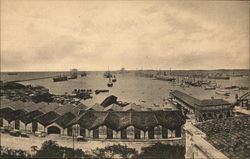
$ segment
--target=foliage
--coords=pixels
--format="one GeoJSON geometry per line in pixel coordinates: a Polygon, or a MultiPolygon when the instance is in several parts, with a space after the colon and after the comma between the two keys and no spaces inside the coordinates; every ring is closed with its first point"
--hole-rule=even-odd
{"type": "Polygon", "coordinates": [[[36,146],[32,146],[31,149],[32,154],[22,150],[17,150],[1,147],[1,158],[28,158],[32,159],[39,158],[54,158],[52,159],[61,158],[85,158],[108,159],[120,158],[127,159],[184,159],[185,154],[185,150],[184,146],[176,145],[168,145],[157,143],[151,146],[145,147],[142,148],[142,151],[139,155],[137,150],[133,148],[129,148],[129,147],[118,144],[118,145],[107,146],[103,148],[97,148],[94,150],[92,150],[92,156],[85,153],[80,149],[73,150],[72,148],[59,146],[55,141],[49,140],[43,143],[41,148],[39,150],[36,146]]]}
{"type": "Polygon", "coordinates": [[[143,146],[142,151],[137,158],[144,159],[146,158],[151,159],[184,159],[185,153],[185,148],[184,146],[176,145],[168,145],[160,143],[157,143],[151,146],[145,147],[144,148],[143,146]]]}
{"type": "Polygon", "coordinates": [[[0,153],[0,158],[12,158],[10,159],[19,158],[30,158],[31,156],[32,155],[27,152],[23,150],[17,149],[19,150],[11,149],[6,147],[0,146],[1,154],[0,153]]]}
{"type": "Polygon", "coordinates": [[[75,159],[85,157],[85,153],[80,149],[73,150],[72,148],[64,147],[59,146],[55,141],[50,140],[43,142],[42,146],[37,152],[34,157],[37,158],[77,158],[75,159]]]}
{"type": "Polygon", "coordinates": [[[129,147],[118,144],[118,145],[107,146],[104,148],[98,148],[92,151],[94,155],[93,157],[96,158],[103,158],[107,159],[120,158],[126,159],[128,158],[132,158],[138,155],[138,151],[137,150],[133,148],[129,148],[129,147]]]}

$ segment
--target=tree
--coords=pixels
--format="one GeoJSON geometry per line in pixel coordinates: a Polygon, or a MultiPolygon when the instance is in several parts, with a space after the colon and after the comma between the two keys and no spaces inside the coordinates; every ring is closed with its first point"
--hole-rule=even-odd
{"type": "Polygon", "coordinates": [[[37,158],[52,158],[54,159],[59,158],[57,159],[66,158],[75,158],[75,159],[79,158],[86,157],[85,153],[80,149],[73,150],[72,148],[64,147],[60,146],[55,142],[57,141],[48,140],[43,143],[41,148],[39,149],[34,157],[37,158]]]}
{"type": "Polygon", "coordinates": [[[110,159],[117,158],[121,158],[125,159],[132,158],[138,155],[138,151],[137,150],[133,148],[129,148],[129,147],[118,144],[118,145],[107,146],[104,148],[98,148],[92,151],[94,155],[93,158],[101,158],[110,159]]]}
{"type": "Polygon", "coordinates": [[[157,143],[151,146],[145,147],[144,148],[143,146],[142,151],[137,158],[146,159],[144,158],[151,159],[184,159],[185,157],[185,147],[180,145],[168,145],[160,143],[157,143]]]}
{"type": "Polygon", "coordinates": [[[39,157],[44,158],[62,158],[62,154],[60,154],[59,148],[60,148],[58,144],[54,141],[50,140],[46,141],[42,144],[42,146],[37,152],[35,156],[36,157],[41,158],[39,157]]]}

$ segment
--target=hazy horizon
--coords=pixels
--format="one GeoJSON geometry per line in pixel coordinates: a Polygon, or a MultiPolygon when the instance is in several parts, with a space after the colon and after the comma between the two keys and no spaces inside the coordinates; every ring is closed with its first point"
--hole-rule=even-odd
{"type": "Polygon", "coordinates": [[[123,67],[128,70],[144,69],[165,70],[199,70],[236,69],[249,69],[249,3],[241,1],[61,1],[57,0],[53,1],[47,1],[39,0],[35,1],[23,0],[19,1],[11,0],[1,0],[1,72],[61,71],[67,71],[73,68],[84,71],[96,71],[115,70],[119,70],[123,67]]]}
{"type": "MultiPolygon", "coordinates": [[[[171,69],[171,71],[246,71],[250,71],[250,69],[171,69]]],[[[71,70],[52,70],[48,71],[44,70],[40,70],[38,71],[34,70],[32,71],[1,71],[2,73],[9,72],[68,72],[71,70]]],[[[126,69],[124,70],[127,71],[170,71],[169,69],[128,69],[130,70],[126,69]]],[[[107,70],[76,70],[78,71],[95,72],[102,72],[109,71],[107,70]]],[[[108,70],[110,71],[119,71],[122,69],[118,69],[118,70],[108,70]]]]}

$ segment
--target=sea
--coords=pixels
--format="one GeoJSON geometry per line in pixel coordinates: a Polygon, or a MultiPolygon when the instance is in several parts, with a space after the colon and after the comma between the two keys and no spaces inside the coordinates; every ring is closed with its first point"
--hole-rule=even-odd
{"type": "MultiPolygon", "coordinates": [[[[110,92],[97,94],[93,93],[93,98],[81,102],[87,106],[91,106],[96,103],[100,103],[107,97],[111,95],[118,97],[118,101],[133,103],[146,107],[165,106],[168,104],[166,102],[171,90],[179,90],[187,93],[199,99],[211,99],[211,97],[224,99],[230,102],[235,102],[235,94],[242,95],[250,90],[230,90],[230,96],[219,95],[215,93],[215,90],[205,90],[201,87],[195,87],[183,88],[178,85],[166,81],[154,80],[150,78],[138,76],[133,72],[120,73],[116,73],[117,82],[114,83],[113,87],[107,87],[108,79],[103,77],[104,72],[100,71],[92,71],[87,73],[87,77],[81,77],[79,75],[77,79],[71,79],[67,81],[57,82],[53,82],[52,77],[62,75],[69,75],[69,72],[19,72],[15,75],[10,75],[6,72],[1,72],[1,81],[22,81],[21,84],[27,85],[31,85],[35,86],[40,85],[45,87],[49,89],[50,93],[60,95],[67,93],[71,93],[75,89],[92,89],[92,91],[99,89],[106,89],[110,92]]],[[[249,76],[244,77],[231,77],[230,80],[215,80],[212,82],[215,82],[222,87],[234,86],[249,87],[249,76]]]]}

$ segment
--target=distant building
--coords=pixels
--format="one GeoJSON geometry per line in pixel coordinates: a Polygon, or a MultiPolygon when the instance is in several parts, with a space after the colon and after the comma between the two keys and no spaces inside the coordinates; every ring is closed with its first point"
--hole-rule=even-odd
{"type": "Polygon", "coordinates": [[[187,122],[184,127],[186,134],[186,151],[185,158],[190,159],[216,159],[214,158],[223,159],[241,159],[250,158],[249,147],[250,136],[249,135],[249,123],[250,115],[246,116],[240,116],[221,119],[216,119],[208,121],[193,125],[191,122],[187,122]]]}
{"type": "Polygon", "coordinates": [[[186,115],[187,113],[194,114],[195,120],[199,122],[207,120],[214,119],[229,117],[233,116],[233,110],[234,106],[228,102],[222,99],[208,99],[200,100],[189,95],[183,92],[176,90],[169,93],[172,98],[172,101],[176,103],[177,103],[177,107],[182,110],[183,114],[186,115]]]}

